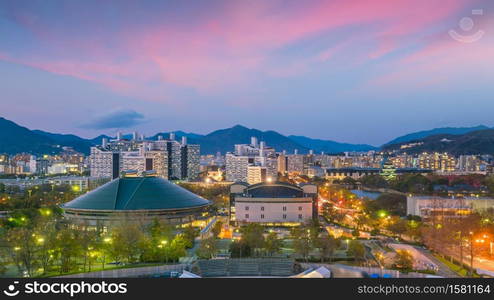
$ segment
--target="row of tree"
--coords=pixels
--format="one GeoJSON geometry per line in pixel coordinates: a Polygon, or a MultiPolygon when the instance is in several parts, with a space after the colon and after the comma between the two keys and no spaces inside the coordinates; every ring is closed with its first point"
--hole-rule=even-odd
{"type": "Polygon", "coordinates": [[[3,258],[1,262],[4,272],[10,264],[16,266],[20,275],[24,273],[30,276],[41,276],[49,274],[63,274],[71,272],[85,272],[93,270],[95,265],[104,269],[110,263],[118,265],[124,264],[163,262],[174,262],[186,255],[186,249],[193,246],[194,239],[198,234],[196,229],[189,227],[181,230],[156,220],[149,225],[145,225],[129,221],[124,219],[110,227],[107,231],[94,230],[94,228],[82,226],[77,227],[64,222],[60,215],[55,212],[49,213],[45,207],[35,216],[18,225],[3,226],[1,236],[2,252],[1,257],[3,258]]]}

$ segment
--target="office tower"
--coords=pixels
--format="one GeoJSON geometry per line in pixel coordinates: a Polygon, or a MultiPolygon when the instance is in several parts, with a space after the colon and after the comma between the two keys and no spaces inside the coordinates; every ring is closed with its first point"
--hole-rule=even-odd
{"type": "Polygon", "coordinates": [[[181,179],[186,180],[186,179],[191,181],[197,179],[199,175],[200,169],[200,145],[192,145],[186,144],[186,139],[184,144],[182,144],[181,151],[181,166],[182,164],[181,173],[181,179]]]}

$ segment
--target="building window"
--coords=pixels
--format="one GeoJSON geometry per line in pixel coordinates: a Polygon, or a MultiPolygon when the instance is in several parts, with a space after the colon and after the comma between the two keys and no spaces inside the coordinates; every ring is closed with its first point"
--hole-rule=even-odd
{"type": "Polygon", "coordinates": [[[302,219],[303,217],[302,213],[301,215],[300,213],[298,216],[299,219],[302,219]]]}
{"type": "Polygon", "coordinates": [[[248,219],[249,218],[249,214],[245,214],[245,218],[248,219]]]}
{"type": "Polygon", "coordinates": [[[264,219],[264,214],[261,214],[261,219],[264,219]]]}
{"type": "Polygon", "coordinates": [[[246,206],[245,209],[247,212],[249,210],[249,206],[246,206]]]}
{"type": "Polygon", "coordinates": [[[283,211],[286,211],[287,209],[287,207],[285,205],[283,208],[283,211]]]}
{"type": "Polygon", "coordinates": [[[300,205],[298,208],[299,211],[302,211],[302,207],[300,205]]]}
{"type": "Polygon", "coordinates": [[[286,219],[287,217],[287,215],[285,214],[283,214],[283,219],[286,219]]]}
{"type": "Polygon", "coordinates": [[[261,211],[264,211],[264,207],[261,207],[261,211]]]}

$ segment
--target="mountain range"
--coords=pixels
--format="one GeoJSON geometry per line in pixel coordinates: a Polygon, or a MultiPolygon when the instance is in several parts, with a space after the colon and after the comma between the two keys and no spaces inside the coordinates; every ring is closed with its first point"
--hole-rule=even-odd
{"type": "MultiPolygon", "coordinates": [[[[437,144],[435,136],[442,136],[438,139],[452,139],[456,136],[461,143],[457,144],[452,151],[461,152],[490,151],[490,142],[494,146],[494,141],[487,138],[494,130],[490,130],[485,126],[462,128],[447,127],[413,133],[399,137],[381,147],[364,144],[357,144],[341,143],[329,140],[314,139],[303,136],[285,136],[275,131],[263,131],[238,125],[229,128],[217,130],[205,135],[178,131],[174,131],[177,141],[186,135],[190,144],[200,144],[202,154],[208,154],[225,153],[234,149],[234,145],[249,143],[252,136],[257,137],[259,141],[265,141],[267,145],[279,150],[285,150],[291,154],[297,149],[299,153],[308,153],[311,148],[317,153],[323,151],[327,153],[339,153],[349,151],[364,151],[384,149],[389,150],[399,149],[401,145],[411,141],[419,141],[426,138],[424,149],[446,149],[442,143],[437,144]],[[471,137],[458,138],[468,133],[472,133],[471,137]],[[481,132],[476,134],[472,132],[481,132]]],[[[105,135],[101,135],[92,139],[86,139],[70,134],[64,134],[52,133],[40,130],[31,130],[4,118],[0,117],[0,153],[16,154],[14,153],[52,154],[59,153],[63,146],[72,147],[78,151],[88,155],[91,146],[101,144],[103,138],[115,138],[105,135]]],[[[160,135],[167,138],[170,132],[161,132],[147,138],[156,141],[160,135]]],[[[131,138],[131,135],[124,135],[124,138],[131,138]]]]}
{"type": "Polygon", "coordinates": [[[489,127],[482,125],[471,127],[447,127],[437,128],[429,130],[416,132],[401,136],[394,139],[382,146],[403,143],[428,137],[429,136],[443,134],[447,134],[460,135],[475,131],[481,130],[490,129],[489,127]]]}
{"type": "Polygon", "coordinates": [[[404,152],[411,154],[415,154],[425,152],[446,152],[454,155],[467,154],[494,154],[494,129],[484,129],[482,130],[473,131],[463,134],[438,134],[425,137],[420,139],[394,144],[389,144],[382,147],[382,150],[404,152]]]}

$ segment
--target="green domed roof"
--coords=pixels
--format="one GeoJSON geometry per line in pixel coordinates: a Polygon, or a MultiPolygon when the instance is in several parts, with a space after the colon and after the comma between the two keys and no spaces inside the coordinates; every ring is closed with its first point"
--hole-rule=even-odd
{"type": "Polygon", "coordinates": [[[158,177],[126,177],[113,180],[90,192],[62,205],[64,209],[108,210],[166,210],[185,209],[199,207],[209,205],[209,201],[177,185],[158,177]]]}

